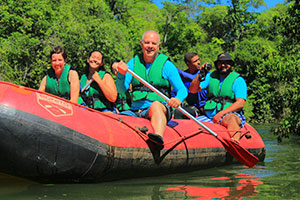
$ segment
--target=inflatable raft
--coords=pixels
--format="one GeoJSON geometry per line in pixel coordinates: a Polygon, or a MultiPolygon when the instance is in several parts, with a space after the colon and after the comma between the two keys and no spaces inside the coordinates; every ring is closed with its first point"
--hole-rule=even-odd
{"type": "MultiPolygon", "coordinates": [[[[164,134],[164,149],[160,151],[148,138],[147,133],[153,131],[149,120],[128,116],[102,113],[68,101],[50,94],[5,82],[0,82],[0,132],[1,136],[0,145],[0,172],[41,182],[96,182],[126,178],[146,176],[155,176],[168,173],[181,172],[235,163],[238,163],[225,149],[219,141],[192,120],[184,119],[173,119],[169,122],[164,134]]],[[[243,136],[240,141],[240,145],[263,161],[265,156],[265,146],[260,136],[254,128],[247,124],[241,131],[243,136]]],[[[229,139],[229,135],[225,128],[214,123],[202,122],[221,137],[229,139]]]]}

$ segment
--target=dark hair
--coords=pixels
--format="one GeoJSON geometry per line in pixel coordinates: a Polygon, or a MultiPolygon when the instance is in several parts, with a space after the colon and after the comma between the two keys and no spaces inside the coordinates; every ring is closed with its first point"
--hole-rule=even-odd
{"type": "Polygon", "coordinates": [[[97,52],[99,52],[102,56],[102,64],[104,60],[104,54],[99,50],[93,50],[95,51],[91,51],[89,54],[89,57],[91,57],[92,53],[97,52]]]}
{"type": "Polygon", "coordinates": [[[112,69],[113,64],[117,62],[121,62],[121,60],[115,60],[111,63],[110,68],[110,70],[113,74],[114,72],[112,69]]]}
{"type": "Polygon", "coordinates": [[[189,52],[185,54],[184,58],[184,62],[186,63],[190,61],[191,61],[192,58],[198,55],[197,53],[193,52],[189,52]]]}
{"type": "Polygon", "coordinates": [[[50,53],[50,59],[52,59],[52,55],[55,54],[62,54],[62,55],[65,61],[67,58],[67,54],[64,48],[60,46],[57,46],[53,48],[50,53]]]}

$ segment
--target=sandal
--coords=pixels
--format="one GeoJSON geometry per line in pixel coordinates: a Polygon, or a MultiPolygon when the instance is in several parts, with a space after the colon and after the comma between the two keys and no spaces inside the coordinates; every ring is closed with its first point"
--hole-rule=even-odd
{"type": "Polygon", "coordinates": [[[151,140],[153,140],[156,146],[161,150],[164,148],[164,144],[163,146],[164,142],[163,139],[160,135],[153,133],[149,133],[148,136],[151,140]]]}

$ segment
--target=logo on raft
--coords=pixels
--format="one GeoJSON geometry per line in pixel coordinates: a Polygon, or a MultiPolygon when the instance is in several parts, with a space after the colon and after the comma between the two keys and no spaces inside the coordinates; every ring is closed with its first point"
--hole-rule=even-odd
{"type": "Polygon", "coordinates": [[[73,110],[71,104],[64,101],[48,95],[42,94],[37,93],[37,100],[38,104],[42,106],[45,109],[51,114],[56,117],[69,116],[73,115],[73,110]]]}

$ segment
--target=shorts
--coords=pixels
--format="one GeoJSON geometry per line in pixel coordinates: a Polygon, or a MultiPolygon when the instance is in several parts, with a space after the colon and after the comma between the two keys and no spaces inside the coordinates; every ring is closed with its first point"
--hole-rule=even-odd
{"type": "MultiPolygon", "coordinates": [[[[123,111],[118,114],[122,115],[125,115],[137,117],[143,118],[150,119],[149,115],[149,111],[150,107],[147,107],[149,108],[138,110],[134,110],[128,109],[130,110],[123,111]]],[[[169,106],[167,106],[167,102],[162,103],[161,101],[161,103],[166,107],[167,111],[167,123],[172,117],[172,108],[169,106]]]]}
{"type": "Polygon", "coordinates": [[[105,109],[98,110],[98,111],[103,112],[111,112],[115,114],[117,114],[115,107],[113,110],[105,109]]]}
{"type": "MultiPolygon", "coordinates": [[[[236,114],[241,120],[241,128],[245,125],[246,121],[246,119],[242,111],[240,112],[230,112],[222,116],[221,121],[220,119],[219,124],[221,124],[222,119],[227,115],[231,113],[236,114]]],[[[196,119],[200,121],[209,122],[213,123],[212,119],[211,119],[204,115],[200,115],[202,116],[198,116],[196,119]]]]}

